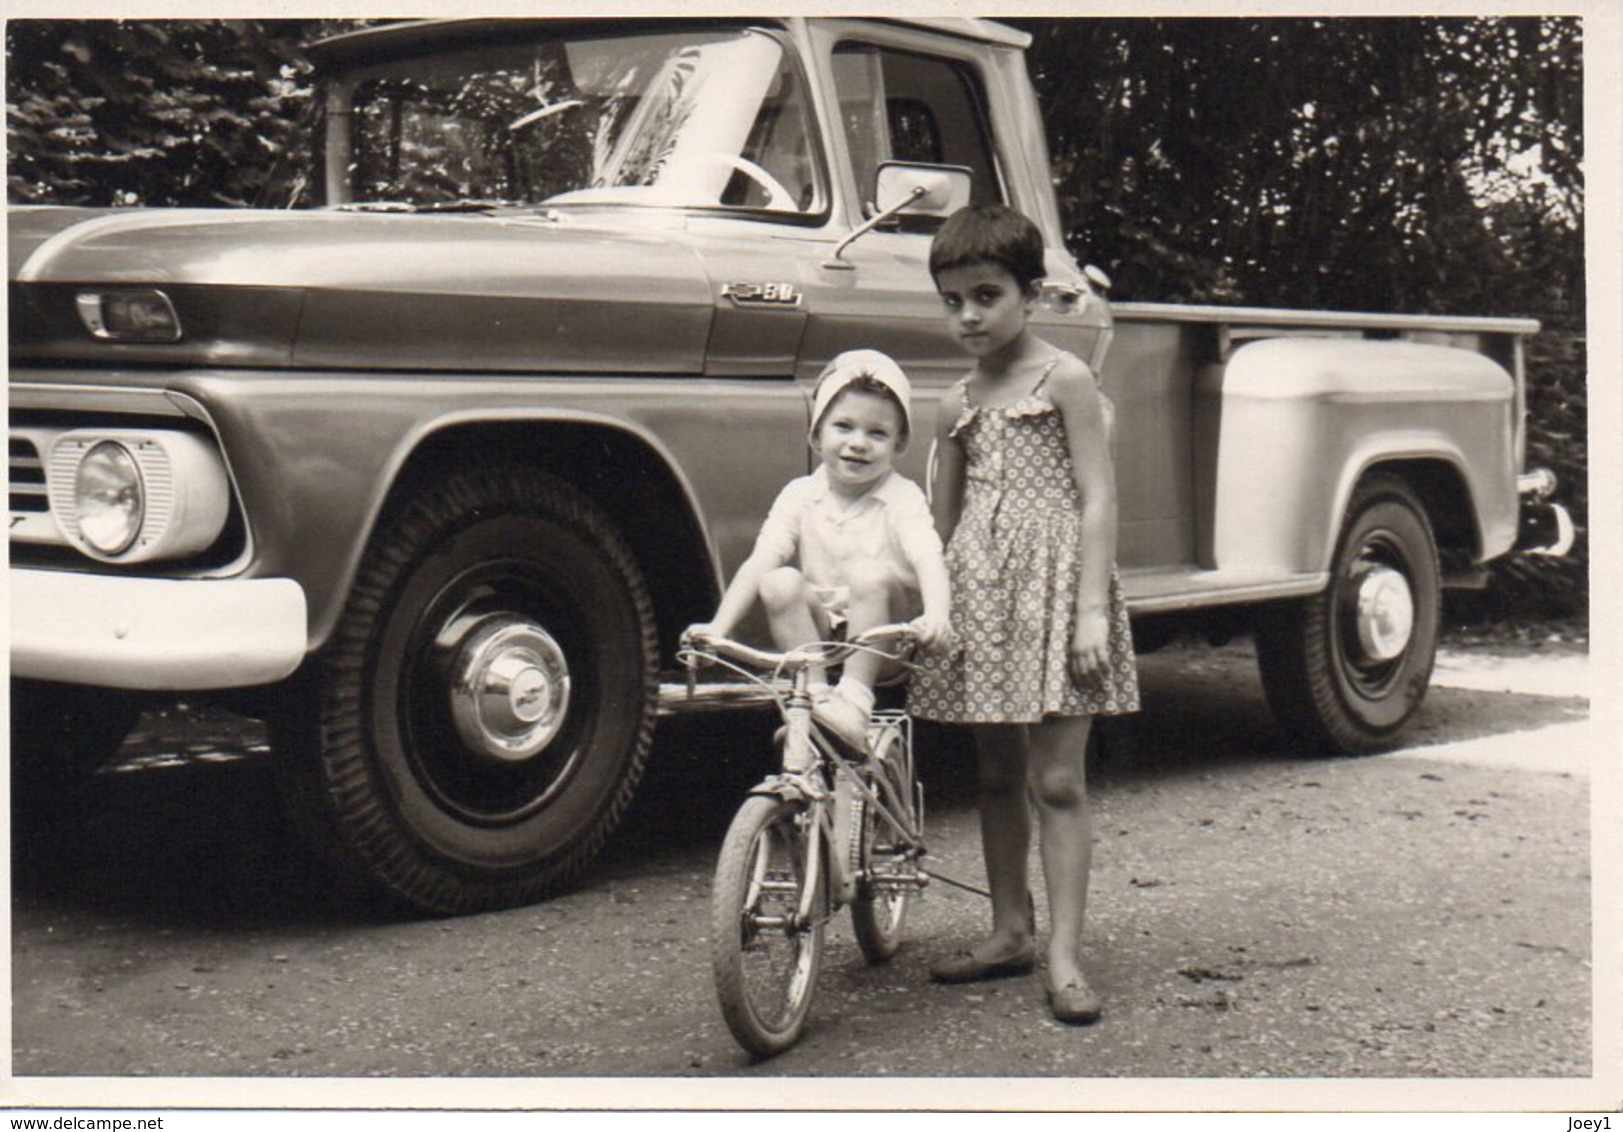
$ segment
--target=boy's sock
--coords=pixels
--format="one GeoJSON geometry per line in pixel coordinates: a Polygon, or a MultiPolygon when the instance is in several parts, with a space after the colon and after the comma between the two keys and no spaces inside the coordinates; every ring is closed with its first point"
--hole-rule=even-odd
{"type": "Polygon", "coordinates": [[[815,719],[840,739],[844,744],[857,751],[864,751],[867,745],[866,732],[874,701],[874,693],[867,685],[843,676],[832,696],[814,705],[813,713],[815,719]]]}

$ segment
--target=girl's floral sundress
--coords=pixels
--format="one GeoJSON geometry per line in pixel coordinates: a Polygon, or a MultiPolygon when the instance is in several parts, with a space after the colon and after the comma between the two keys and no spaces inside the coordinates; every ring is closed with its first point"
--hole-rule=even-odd
{"type": "Polygon", "coordinates": [[[1078,688],[1068,676],[1068,654],[1081,566],[1081,505],[1060,413],[1042,389],[1060,354],[1051,359],[1031,392],[1006,406],[983,408],[970,403],[966,379],[957,384],[965,406],[950,432],[966,449],[963,509],[945,553],[952,584],[951,619],[955,640],[949,654],[923,657],[910,682],[909,711],[920,718],[951,723],[1036,722],[1048,715],[1115,715],[1139,710],[1139,689],[1129,621],[1118,572],[1112,563],[1109,587],[1109,666],[1090,686],[1078,688]]]}

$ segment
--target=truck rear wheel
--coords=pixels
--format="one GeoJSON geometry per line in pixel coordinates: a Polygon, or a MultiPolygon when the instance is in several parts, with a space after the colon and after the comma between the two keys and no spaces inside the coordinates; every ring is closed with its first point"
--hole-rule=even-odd
{"type": "Polygon", "coordinates": [[[423,912],[455,914],[528,903],[575,879],[605,843],[640,782],[651,741],[657,696],[656,636],[650,599],[632,554],[608,518],[567,484],[521,465],[466,469],[420,489],[381,521],[317,677],[321,709],[313,751],[279,752],[300,822],[341,872],[423,912]]]}
{"type": "Polygon", "coordinates": [[[1260,671],[1270,707],[1281,724],[1319,748],[1351,755],[1388,749],[1423,702],[1433,665],[1440,619],[1439,559],[1433,533],[1422,506],[1408,485],[1395,476],[1379,475],[1366,479],[1354,492],[1337,546],[1329,584],[1322,594],[1271,611],[1258,624],[1257,647],[1260,671]]]}

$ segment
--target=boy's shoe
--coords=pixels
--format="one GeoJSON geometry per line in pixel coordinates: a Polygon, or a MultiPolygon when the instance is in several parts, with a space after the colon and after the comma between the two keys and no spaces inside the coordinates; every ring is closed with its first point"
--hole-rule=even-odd
{"type": "Polygon", "coordinates": [[[864,754],[867,750],[867,731],[870,715],[846,697],[836,693],[813,704],[813,719],[839,742],[853,751],[864,754]]]}

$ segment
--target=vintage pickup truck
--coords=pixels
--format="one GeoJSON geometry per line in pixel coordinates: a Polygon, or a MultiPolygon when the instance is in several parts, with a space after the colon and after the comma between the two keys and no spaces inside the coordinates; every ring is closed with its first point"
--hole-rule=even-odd
{"type": "MultiPolygon", "coordinates": [[[[1566,522],[1546,473],[1524,471],[1524,321],[1107,303],[1103,273],[1081,269],[1064,248],[1042,124],[1018,30],[973,19],[424,20],[347,34],[311,46],[320,77],[315,171],[278,210],[10,210],[11,734],[17,768],[107,754],[151,697],[220,701],[271,723],[278,771],[301,828],[350,879],[426,912],[452,913],[531,901],[581,874],[638,787],[660,712],[683,710],[672,657],[681,628],[707,616],[781,484],[806,470],[809,383],[842,348],[883,348],[913,376],[922,417],[967,364],[948,337],[925,264],[931,232],[962,201],[1006,200],[1035,219],[1051,242],[1039,332],[1093,363],[1115,405],[1122,565],[1141,649],[1184,629],[1254,632],[1271,708],[1305,746],[1354,753],[1390,746],[1421,703],[1433,663],[1442,586],[1471,583],[1495,556],[1559,542],[1566,522]]],[[[927,446],[915,445],[903,470],[923,478],[927,446]]]]}

